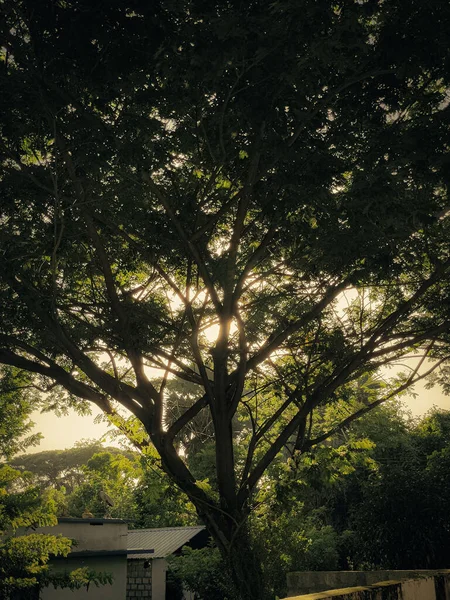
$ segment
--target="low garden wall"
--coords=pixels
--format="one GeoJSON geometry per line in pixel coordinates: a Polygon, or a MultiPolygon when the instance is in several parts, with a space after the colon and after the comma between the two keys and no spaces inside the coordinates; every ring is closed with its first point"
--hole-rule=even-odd
{"type": "Polygon", "coordinates": [[[361,572],[305,572],[289,573],[288,578],[288,600],[315,600],[333,598],[337,600],[450,600],[450,570],[440,571],[419,571],[383,571],[361,572]],[[316,591],[312,593],[303,594],[293,590],[297,590],[302,587],[322,587],[322,591],[316,591]],[[342,582],[343,580],[350,581],[351,585],[334,585],[332,589],[328,587],[337,581],[342,582]],[[358,583],[364,579],[364,584],[358,583]]]}

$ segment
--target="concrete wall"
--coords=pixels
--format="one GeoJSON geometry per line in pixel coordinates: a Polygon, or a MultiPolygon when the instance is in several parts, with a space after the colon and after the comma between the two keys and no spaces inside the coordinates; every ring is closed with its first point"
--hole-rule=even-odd
{"type": "Polygon", "coordinates": [[[318,571],[298,572],[288,573],[287,580],[288,596],[293,596],[314,593],[333,589],[346,588],[358,586],[369,586],[381,581],[385,581],[392,580],[397,581],[414,578],[418,576],[432,576],[442,572],[437,570],[412,570],[408,571],[390,570],[380,570],[376,571],[318,571]]]}
{"type": "Polygon", "coordinates": [[[76,519],[68,520],[60,520],[57,526],[40,528],[36,532],[54,535],[60,535],[76,540],[76,544],[72,549],[72,553],[75,553],[87,551],[91,552],[108,551],[127,551],[127,533],[128,527],[127,523],[112,519],[110,523],[100,519],[76,519]]]}
{"type": "Polygon", "coordinates": [[[78,590],[56,589],[51,586],[43,590],[41,594],[41,600],[125,600],[127,576],[127,564],[126,555],[121,556],[85,557],[68,557],[64,559],[58,559],[50,562],[50,567],[52,571],[71,571],[82,567],[86,567],[97,572],[105,572],[110,573],[113,577],[113,583],[98,587],[91,585],[88,590],[82,588],[78,590]]]}
{"type": "Polygon", "coordinates": [[[62,536],[75,540],[75,544],[67,558],[56,558],[50,562],[50,570],[60,572],[69,572],[76,569],[86,567],[97,572],[105,572],[111,575],[114,583],[98,587],[91,585],[87,591],[85,587],[75,591],[56,589],[50,586],[42,591],[42,600],[106,600],[125,600],[127,577],[127,523],[116,519],[107,520],[99,519],[67,519],[59,519],[58,525],[51,527],[38,528],[36,532],[62,536]]]}
{"type": "Polygon", "coordinates": [[[166,588],[166,574],[168,567],[166,559],[162,558],[156,558],[152,560],[152,600],[165,600],[166,588]]]}
{"type": "Polygon", "coordinates": [[[433,575],[419,575],[414,579],[410,579],[402,581],[384,581],[368,586],[351,587],[340,589],[336,589],[310,594],[294,596],[289,596],[289,600],[324,600],[328,599],[345,600],[450,600],[450,570],[437,572],[433,575]]]}

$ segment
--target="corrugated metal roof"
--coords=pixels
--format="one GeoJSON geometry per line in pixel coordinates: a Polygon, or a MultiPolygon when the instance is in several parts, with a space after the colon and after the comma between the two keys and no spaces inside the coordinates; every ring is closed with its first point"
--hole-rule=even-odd
{"type": "Polygon", "coordinates": [[[128,558],[163,558],[169,555],[187,543],[196,535],[206,528],[203,526],[196,526],[192,527],[180,527],[162,528],[131,530],[128,531],[128,558]],[[148,551],[147,553],[142,551],[148,551]]]}

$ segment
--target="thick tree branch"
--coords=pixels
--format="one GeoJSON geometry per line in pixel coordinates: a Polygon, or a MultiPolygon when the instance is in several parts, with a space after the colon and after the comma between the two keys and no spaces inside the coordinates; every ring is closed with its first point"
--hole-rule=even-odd
{"type": "Polygon", "coordinates": [[[233,295],[233,306],[237,303],[242,292],[247,278],[254,267],[262,260],[269,245],[272,240],[276,230],[276,226],[274,222],[272,222],[260,243],[256,249],[247,261],[236,283],[233,295]]]}
{"type": "Polygon", "coordinates": [[[270,336],[257,353],[250,358],[247,363],[247,370],[252,370],[264,361],[291,335],[295,333],[320,316],[324,309],[332,303],[342,291],[348,287],[350,282],[346,280],[335,286],[330,286],[321,299],[312,309],[307,312],[299,319],[293,322],[281,332],[277,333],[275,332],[270,336]]]}
{"type": "Polygon", "coordinates": [[[167,431],[165,435],[167,440],[172,442],[176,435],[204,408],[208,405],[208,396],[209,395],[205,394],[200,398],[190,407],[175,421],[171,425],[167,431]]]}
{"type": "MultiPolygon", "coordinates": [[[[136,375],[138,387],[141,391],[141,401],[149,411],[154,412],[153,416],[156,420],[155,426],[162,428],[162,408],[159,401],[158,393],[146,376],[144,369],[142,357],[129,342],[129,332],[128,321],[118,296],[110,264],[106,252],[89,213],[86,209],[80,209],[86,224],[89,235],[94,244],[102,269],[106,287],[111,306],[119,321],[121,333],[128,356],[136,375]]],[[[55,130],[55,140],[61,152],[68,172],[77,194],[79,202],[83,204],[86,200],[85,190],[78,176],[71,156],[67,149],[65,140],[59,132],[55,130]]]]}
{"type": "Polygon", "coordinates": [[[17,354],[6,348],[0,348],[0,362],[12,366],[47,377],[56,382],[68,391],[76,396],[90,401],[94,403],[105,412],[109,414],[113,410],[107,396],[99,392],[90,386],[76,379],[61,367],[49,359],[45,359],[48,365],[43,365],[17,354]]]}
{"type": "MultiPolygon", "coordinates": [[[[291,420],[257,464],[247,480],[247,494],[251,491],[267,468],[290,438],[307,415],[312,410],[321,402],[327,398],[366,362],[378,344],[396,325],[398,321],[412,310],[420,299],[426,294],[428,290],[440,280],[450,267],[450,259],[439,265],[426,281],[422,283],[415,293],[396,310],[386,317],[359,352],[346,364],[339,367],[324,381],[317,385],[312,393],[298,412],[291,420]]],[[[241,492],[243,499],[246,494],[241,492]]]]}
{"type": "Polygon", "coordinates": [[[416,376],[426,356],[425,354],[421,360],[418,367],[414,371],[405,383],[398,387],[387,395],[375,401],[360,409],[345,419],[339,424],[320,436],[303,444],[300,450],[303,452],[307,452],[313,447],[321,443],[330,437],[343,430],[349,426],[353,422],[383,403],[398,395],[412,386],[419,381],[424,379],[436,370],[439,366],[450,358],[450,356],[446,356],[438,361],[429,369],[420,375],[416,376]]]}
{"type": "Polygon", "coordinates": [[[228,252],[226,282],[224,289],[224,298],[225,318],[229,318],[233,311],[233,302],[235,298],[234,291],[234,284],[236,273],[238,251],[251,198],[253,186],[256,179],[261,155],[260,150],[260,145],[264,132],[264,122],[254,144],[249,169],[242,193],[238,203],[235,220],[232,230],[228,252]]]}
{"type": "Polygon", "coordinates": [[[175,214],[168,200],[165,195],[155,183],[149,174],[144,172],[142,175],[143,180],[149,187],[153,193],[161,203],[170,219],[173,223],[178,233],[185,244],[195,262],[204,281],[213,302],[217,310],[220,311],[222,307],[221,303],[216,291],[215,286],[209,273],[205,263],[194,243],[190,240],[175,214]]]}
{"type": "Polygon", "coordinates": [[[249,444],[245,463],[241,479],[240,489],[245,490],[252,463],[253,461],[254,453],[260,441],[286,410],[292,404],[294,395],[298,391],[297,389],[292,391],[292,392],[280,406],[253,434],[249,444]]]}

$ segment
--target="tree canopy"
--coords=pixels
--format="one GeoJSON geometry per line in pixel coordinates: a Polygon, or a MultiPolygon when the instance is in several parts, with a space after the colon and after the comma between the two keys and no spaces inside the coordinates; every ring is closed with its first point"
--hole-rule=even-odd
{"type": "Polygon", "coordinates": [[[0,274],[0,362],[33,373],[35,386],[51,393],[54,407],[96,405],[142,450],[154,445],[166,472],[189,497],[228,561],[242,598],[263,598],[262,581],[245,523],[261,478],[276,458],[304,453],[375,406],[401,392],[433,370],[445,381],[449,334],[449,78],[450,58],[447,36],[450,7],[443,2],[290,0],[240,2],[230,1],[117,2],[2,0],[0,98],[1,255],[0,274]],[[214,485],[197,481],[186,460],[181,441],[191,422],[205,411],[213,430],[214,485]],[[166,386],[171,377],[197,385],[200,390],[174,419],[166,410],[166,386]],[[363,386],[366,403],[347,415],[336,414],[328,429],[314,435],[326,407],[358,396],[363,386]],[[233,423],[242,408],[251,427],[244,436],[233,423]],[[386,378],[386,367],[405,363],[402,374],[386,378]]]}

